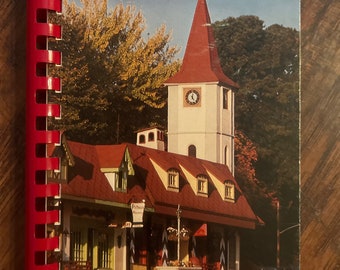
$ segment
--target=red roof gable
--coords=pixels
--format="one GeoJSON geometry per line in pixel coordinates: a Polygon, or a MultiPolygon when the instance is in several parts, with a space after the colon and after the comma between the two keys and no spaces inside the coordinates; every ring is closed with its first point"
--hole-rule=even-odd
{"type": "Polygon", "coordinates": [[[221,67],[215,42],[209,14],[206,1],[204,0],[198,0],[189,37],[182,65],[180,71],[166,81],[166,84],[187,83],[210,82],[216,82],[233,87],[238,88],[238,84],[233,81],[224,74],[221,67]]]}
{"type": "Polygon", "coordinates": [[[95,146],[98,157],[99,163],[101,168],[119,168],[122,162],[126,150],[126,146],[122,145],[97,145],[95,146]]]}
{"type": "Polygon", "coordinates": [[[91,201],[102,201],[110,203],[117,203],[129,207],[130,203],[145,200],[147,207],[155,209],[155,213],[167,215],[176,216],[176,210],[179,203],[181,205],[183,217],[208,222],[206,221],[232,226],[248,228],[254,228],[257,222],[257,218],[236,183],[227,166],[181,155],[130,144],[97,146],[68,141],[69,147],[75,159],[75,165],[72,169],[73,178],[66,184],[62,184],[62,198],[70,198],[91,201]],[[208,175],[208,171],[221,181],[230,180],[234,182],[238,195],[234,203],[224,201],[212,183],[208,197],[199,196],[195,194],[184,174],[180,172],[180,188],[179,192],[167,190],[153,165],[151,159],[155,162],[165,171],[171,168],[178,168],[182,166],[194,176],[201,174],[208,175]],[[128,189],[126,193],[113,190],[104,174],[100,169],[102,165],[120,164],[119,159],[123,159],[126,150],[129,154],[134,167],[135,175],[128,178],[128,189]]]}
{"type": "MultiPolygon", "coordinates": [[[[127,208],[131,202],[140,202],[144,199],[146,202],[146,207],[152,207],[152,205],[145,193],[140,183],[136,183],[137,179],[132,178],[128,185],[129,192],[126,193],[113,191],[113,190],[104,174],[100,169],[101,168],[100,159],[102,160],[103,164],[111,164],[116,163],[115,157],[112,163],[110,161],[103,160],[103,155],[99,160],[99,156],[97,153],[99,147],[101,153],[105,153],[105,149],[101,147],[71,141],[67,141],[71,151],[75,159],[75,167],[70,168],[70,173],[73,177],[70,180],[68,184],[61,184],[61,193],[63,198],[77,198],[80,200],[100,200],[109,202],[113,202],[125,205],[127,208]]],[[[110,151],[113,150],[117,150],[118,156],[126,149],[126,145],[112,145],[107,148],[111,155],[107,155],[107,158],[113,157],[115,152],[110,151]]]]}

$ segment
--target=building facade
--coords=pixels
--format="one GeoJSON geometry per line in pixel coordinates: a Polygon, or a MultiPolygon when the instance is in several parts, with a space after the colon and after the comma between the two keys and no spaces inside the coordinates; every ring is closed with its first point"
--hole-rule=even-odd
{"type": "Polygon", "coordinates": [[[64,269],[153,269],[157,266],[183,264],[187,266],[194,265],[205,267],[216,265],[222,269],[239,269],[240,257],[239,251],[240,239],[240,230],[255,229],[258,220],[227,166],[209,161],[132,144],[110,145],[90,145],[64,140],[62,145],[55,148],[50,152],[61,154],[66,171],[60,174],[50,173],[50,181],[62,181],[62,175],[68,175],[61,185],[60,205],[62,221],[59,229],[51,228],[51,233],[59,233],[62,244],[60,258],[64,269]],[[140,220],[134,217],[135,208],[144,210],[139,212],[140,220]]]}

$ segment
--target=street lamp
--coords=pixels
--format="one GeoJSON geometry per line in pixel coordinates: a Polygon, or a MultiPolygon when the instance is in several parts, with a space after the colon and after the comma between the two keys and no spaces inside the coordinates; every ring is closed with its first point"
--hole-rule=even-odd
{"type": "Polygon", "coordinates": [[[299,223],[286,228],[281,231],[280,230],[279,221],[280,223],[280,204],[278,198],[276,201],[276,209],[277,227],[276,233],[277,239],[277,251],[276,266],[278,270],[280,267],[280,235],[287,231],[296,227],[299,227],[300,225],[299,223]]]}

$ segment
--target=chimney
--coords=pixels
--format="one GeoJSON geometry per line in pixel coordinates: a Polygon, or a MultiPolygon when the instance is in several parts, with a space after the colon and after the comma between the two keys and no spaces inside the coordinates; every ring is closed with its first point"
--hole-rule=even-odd
{"type": "Polygon", "coordinates": [[[162,130],[158,127],[149,127],[151,128],[142,129],[137,131],[137,140],[136,145],[146,147],[150,148],[163,151],[165,150],[165,140],[164,131],[162,130]]]}

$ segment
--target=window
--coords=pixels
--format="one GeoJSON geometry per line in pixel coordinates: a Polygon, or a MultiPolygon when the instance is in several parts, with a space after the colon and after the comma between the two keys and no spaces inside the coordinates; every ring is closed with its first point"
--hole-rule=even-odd
{"type": "Polygon", "coordinates": [[[108,234],[104,233],[99,233],[98,238],[98,267],[101,268],[109,268],[110,266],[110,261],[109,242],[109,238],[108,234]]]}
{"type": "Polygon", "coordinates": [[[126,192],[127,188],[127,176],[128,172],[127,170],[127,166],[126,162],[123,162],[122,166],[117,174],[116,172],[115,175],[115,190],[117,191],[126,192]]]}
{"type": "Polygon", "coordinates": [[[139,142],[140,144],[144,144],[145,142],[145,135],[140,135],[139,138],[139,142]]]}
{"type": "Polygon", "coordinates": [[[224,151],[224,165],[228,165],[229,157],[228,159],[229,156],[228,151],[229,153],[228,148],[229,147],[225,146],[224,151]]]}
{"type": "Polygon", "coordinates": [[[157,139],[161,141],[165,140],[164,139],[164,137],[163,132],[159,131],[157,133],[157,139]]]}
{"type": "Polygon", "coordinates": [[[67,183],[68,177],[68,164],[66,159],[64,158],[62,158],[60,164],[60,170],[48,170],[47,173],[48,180],[51,181],[59,183],[67,183]]]}
{"type": "Polygon", "coordinates": [[[71,234],[70,238],[70,242],[71,246],[70,245],[71,251],[70,257],[71,261],[74,261],[78,262],[80,261],[84,261],[84,252],[83,247],[84,247],[82,239],[82,235],[80,231],[72,231],[71,234]]]}
{"type": "Polygon", "coordinates": [[[196,157],[196,146],[194,145],[190,145],[188,148],[188,156],[195,157],[196,157]]]}
{"type": "Polygon", "coordinates": [[[223,109],[228,109],[228,90],[225,88],[223,88],[223,109]]]}
{"type": "Polygon", "coordinates": [[[155,137],[153,132],[150,132],[148,135],[148,141],[154,141],[154,137],[155,137]]]}
{"type": "Polygon", "coordinates": [[[226,181],[225,182],[225,200],[232,201],[234,201],[235,197],[235,187],[233,182],[229,180],[228,180],[226,181]]]}
{"type": "Polygon", "coordinates": [[[168,172],[168,188],[177,189],[179,189],[179,175],[178,171],[174,169],[170,169],[168,172]]]}
{"type": "Polygon", "coordinates": [[[207,195],[208,193],[208,178],[204,175],[199,175],[197,178],[197,193],[201,195],[207,195]]]}

